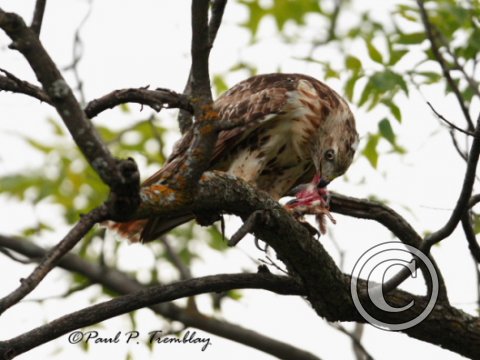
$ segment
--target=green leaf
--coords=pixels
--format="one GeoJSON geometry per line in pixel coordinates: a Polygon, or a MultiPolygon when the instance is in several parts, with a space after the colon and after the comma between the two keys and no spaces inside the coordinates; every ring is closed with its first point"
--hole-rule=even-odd
{"type": "Polygon", "coordinates": [[[381,53],[379,51],[373,44],[371,41],[367,40],[365,40],[369,56],[372,60],[378,63],[383,64],[383,57],[381,53]]]}
{"type": "Polygon", "coordinates": [[[122,103],[122,105],[121,103],[119,107],[121,111],[121,112],[126,113],[130,113],[130,108],[128,104],[126,103],[122,103]]]}
{"type": "Polygon", "coordinates": [[[407,50],[395,50],[390,53],[390,58],[389,65],[393,66],[394,65],[404,57],[409,51],[407,50]]]}
{"type": "Polygon", "coordinates": [[[424,32],[415,32],[413,33],[407,33],[409,34],[403,33],[399,33],[397,38],[395,43],[407,45],[418,44],[422,43],[426,38],[426,36],[424,32]]]}
{"type": "Polygon", "coordinates": [[[474,214],[473,221],[473,227],[475,234],[479,234],[480,232],[480,215],[476,214],[474,214]]]}
{"type": "Polygon", "coordinates": [[[211,248],[222,251],[226,250],[228,247],[225,240],[223,235],[222,234],[217,228],[216,226],[210,226],[207,230],[210,236],[210,240],[208,243],[211,248]]]}
{"type": "Polygon", "coordinates": [[[224,79],[225,78],[221,75],[217,74],[213,76],[213,84],[215,88],[217,94],[221,94],[227,90],[228,90],[228,86],[224,79]]]}
{"type": "Polygon", "coordinates": [[[419,75],[424,77],[426,79],[421,83],[426,84],[432,84],[437,83],[443,79],[443,77],[441,74],[434,72],[428,71],[424,71],[422,72],[415,72],[416,75],[419,75]]]}
{"type": "Polygon", "coordinates": [[[231,299],[236,301],[241,300],[243,296],[241,292],[237,290],[230,290],[228,291],[227,292],[227,296],[231,299]]]}
{"type": "Polygon", "coordinates": [[[403,122],[402,121],[402,117],[400,108],[391,100],[384,99],[382,102],[384,105],[388,107],[392,114],[399,123],[403,122]]]}
{"type": "Polygon", "coordinates": [[[244,27],[251,31],[252,37],[255,37],[257,31],[260,23],[264,16],[268,15],[268,11],[261,7],[259,3],[256,1],[240,0],[239,3],[244,5],[247,7],[249,15],[247,21],[246,21],[240,25],[244,27]]]}
{"type": "Polygon", "coordinates": [[[379,155],[378,154],[377,147],[379,139],[379,135],[375,134],[376,135],[369,135],[369,138],[367,143],[362,153],[367,159],[373,168],[376,168],[378,163],[378,159],[379,155]]]}
{"type": "Polygon", "coordinates": [[[374,86],[372,80],[373,79],[369,79],[363,90],[361,97],[359,101],[359,106],[363,106],[368,100],[371,96],[374,96],[377,91],[374,86]]]}
{"type": "Polygon", "coordinates": [[[363,76],[360,76],[356,71],[347,81],[345,84],[345,94],[347,98],[349,101],[353,101],[355,84],[356,84],[357,80],[361,78],[363,76]]]}
{"type": "Polygon", "coordinates": [[[393,145],[395,144],[396,140],[396,138],[392,127],[388,119],[384,118],[379,122],[378,126],[380,135],[383,137],[393,145]]]}
{"type": "Polygon", "coordinates": [[[350,55],[346,57],[345,64],[346,68],[353,71],[355,73],[359,72],[360,71],[362,67],[362,63],[361,62],[357,57],[350,55]]]}
{"type": "Polygon", "coordinates": [[[379,92],[385,92],[395,90],[399,87],[404,91],[407,96],[408,94],[408,87],[405,81],[402,76],[390,70],[386,70],[381,72],[377,72],[372,75],[370,81],[372,82],[372,86],[379,92]]]}

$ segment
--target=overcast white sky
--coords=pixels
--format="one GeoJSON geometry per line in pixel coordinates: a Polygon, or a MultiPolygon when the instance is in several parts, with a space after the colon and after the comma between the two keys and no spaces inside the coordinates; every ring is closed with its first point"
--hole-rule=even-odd
{"type": "MultiPolygon", "coordinates": [[[[161,1],[145,0],[129,1],[95,0],[90,18],[81,33],[86,49],[80,68],[88,101],[115,89],[148,85],[182,91],[188,73],[190,37],[189,1],[161,1]]],[[[389,200],[392,207],[401,214],[421,233],[439,228],[447,219],[458,195],[465,167],[451,147],[447,131],[441,130],[425,103],[425,98],[412,91],[410,98],[402,100],[403,124],[395,127],[400,144],[410,151],[405,157],[387,156],[381,158],[378,170],[373,170],[364,158],[359,158],[348,171],[349,183],[340,178],[329,187],[333,190],[357,197],[373,195],[389,200]]],[[[277,296],[266,292],[246,290],[242,302],[226,301],[221,317],[233,322],[312,352],[324,359],[353,359],[349,339],[324,323],[302,299],[277,296]]],[[[228,6],[211,59],[211,73],[224,72],[241,58],[255,64],[261,73],[278,71],[306,73],[322,79],[321,67],[303,64],[292,58],[302,55],[305,45],[286,46],[272,38],[273,22],[265,22],[260,31],[261,42],[248,48],[248,34],[236,26],[246,15],[245,10],[233,2],[228,6]]],[[[34,135],[39,139],[48,139],[50,129],[44,120],[49,116],[59,120],[52,108],[26,96],[12,95],[2,92],[0,96],[0,175],[20,170],[24,171],[41,165],[41,159],[12,133],[34,135]]],[[[93,345],[88,353],[83,353],[79,346],[69,344],[66,336],[23,355],[18,359],[65,358],[120,358],[130,351],[134,358],[181,358],[188,356],[207,359],[222,359],[235,353],[235,358],[270,359],[269,355],[197,330],[198,335],[211,337],[213,345],[203,353],[195,346],[157,345],[151,353],[143,347],[122,344],[110,345],[93,345]]],[[[476,297],[472,262],[462,233],[458,231],[434,250],[434,254],[444,272],[452,304],[474,314],[476,297]]],[[[89,8],[86,0],[49,0],[42,30],[42,41],[60,68],[71,62],[73,32],[89,8]]],[[[379,242],[392,240],[390,233],[377,224],[336,215],[337,223],[320,241],[338,261],[338,254],[331,240],[332,235],[345,252],[345,271],[349,272],[362,253],[379,242]]],[[[48,301],[43,306],[29,301],[12,309],[0,318],[0,339],[6,339],[89,304],[86,296],[79,294],[66,299],[48,301]]],[[[364,345],[375,358],[401,359],[423,355],[439,359],[460,359],[458,355],[400,334],[388,333],[367,325],[364,336],[364,345]]],[[[206,260],[196,263],[193,270],[196,276],[255,269],[255,264],[250,260],[264,257],[248,240],[244,240],[239,246],[226,254],[209,251],[206,260]]],[[[0,233],[13,235],[21,228],[32,223],[36,217],[47,218],[51,224],[60,224],[50,215],[45,215],[46,204],[35,208],[27,204],[19,204],[0,195],[0,233]]],[[[34,75],[21,55],[6,49],[9,40],[0,32],[0,66],[21,78],[34,82],[34,75]]],[[[126,245],[121,246],[119,265],[126,270],[145,269],[153,259],[148,251],[139,245],[126,245]]],[[[1,295],[11,291],[29,270],[0,256],[0,267],[3,271],[1,295]]],[[[40,298],[62,293],[66,287],[61,272],[52,272],[30,298],[40,298]]],[[[443,96],[442,89],[429,89],[428,98],[447,118],[454,119],[460,114],[452,98],[443,96]]],[[[353,107],[361,136],[375,130],[382,111],[366,113],[353,107]]],[[[18,12],[30,22],[34,0],[0,0],[2,9],[18,12]]],[[[135,118],[113,110],[103,113],[94,123],[124,126],[135,118]]],[[[139,330],[143,334],[166,326],[145,309],[139,313],[139,330]]],[[[104,322],[100,331],[111,337],[118,331],[130,331],[132,326],[125,318],[121,317],[104,322]]],[[[386,19],[395,1],[375,2],[375,13],[386,19]]],[[[61,226],[59,232],[44,239],[34,239],[42,244],[56,242],[67,229],[61,226]]],[[[409,280],[404,288],[422,292],[422,281],[409,280]]],[[[164,115],[162,119],[169,128],[176,129],[174,117],[164,115]]],[[[330,85],[342,94],[342,82],[329,80],[330,85]]],[[[227,78],[231,85],[242,78],[242,73],[227,78]]],[[[356,56],[365,57],[363,49],[351,48],[356,56]]],[[[207,300],[201,298],[200,305],[207,313],[209,309],[207,300]]],[[[239,223],[232,223],[227,230],[231,234],[239,223]]],[[[333,53],[325,52],[325,57],[330,59],[333,53]]],[[[207,252],[206,246],[197,250],[207,252]]]]}

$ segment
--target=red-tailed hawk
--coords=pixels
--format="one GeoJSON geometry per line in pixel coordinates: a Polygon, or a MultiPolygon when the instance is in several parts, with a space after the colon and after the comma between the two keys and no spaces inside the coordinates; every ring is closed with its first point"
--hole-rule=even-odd
{"type": "MultiPolygon", "coordinates": [[[[220,120],[234,120],[242,125],[231,130],[222,131],[219,135],[210,164],[210,170],[220,170],[236,176],[267,192],[277,200],[295,189],[297,198],[288,204],[287,208],[311,211],[312,207],[318,206],[321,214],[326,207],[324,197],[326,192],[325,187],[330,181],[344,173],[351,164],[358,142],[358,136],[353,115],[344,99],[328,86],[309,76],[298,74],[266,74],[252,77],[236,85],[219,97],[214,103],[214,107],[218,112],[220,120]]],[[[193,213],[173,218],[154,218],[113,225],[113,228],[133,241],[151,241],[173,228],[193,218],[193,213]]],[[[188,132],[179,142],[165,166],[144,182],[143,186],[149,186],[165,178],[184,160],[185,154],[192,137],[188,132]]]]}

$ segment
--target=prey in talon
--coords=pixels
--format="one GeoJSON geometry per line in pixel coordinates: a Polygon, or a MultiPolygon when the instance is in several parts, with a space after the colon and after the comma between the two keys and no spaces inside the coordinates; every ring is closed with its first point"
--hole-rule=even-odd
{"type": "Polygon", "coordinates": [[[311,233],[313,232],[308,223],[304,219],[304,215],[315,215],[318,223],[321,235],[326,233],[326,217],[334,224],[336,224],[336,222],[329,210],[329,194],[326,188],[329,182],[321,178],[321,175],[316,174],[311,182],[306,184],[302,184],[292,189],[293,190],[289,193],[296,198],[289,201],[284,207],[291,212],[303,225],[306,225],[311,233]]]}

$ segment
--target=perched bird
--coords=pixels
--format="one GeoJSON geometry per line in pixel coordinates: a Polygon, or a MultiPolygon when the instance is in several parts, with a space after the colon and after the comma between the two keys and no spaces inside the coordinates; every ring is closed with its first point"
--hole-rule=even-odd
{"type": "MultiPolygon", "coordinates": [[[[335,178],[345,173],[352,161],[358,142],[358,136],[353,115],[344,99],[328,86],[312,77],[300,74],[281,74],[275,73],[255,76],[241,82],[220,96],[214,103],[214,109],[219,113],[219,121],[234,120],[241,125],[230,130],[222,131],[219,135],[210,164],[210,170],[220,170],[243,179],[261,190],[265,191],[277,200],[288,194],[297,196],[285,206],[296,214],[329,214],[326,199],[326,185],[335,178]]],[[[114,229],[131,240],[148,242],[179,225],[195,217],[190,213],[171,218],[157,217],[112,225],[114,229]]],[[[188,132],[177,144],[166,165],[144,182],[143,186],[149,186],[168,176],[184,158],[192,137],[188,132]]]]}

